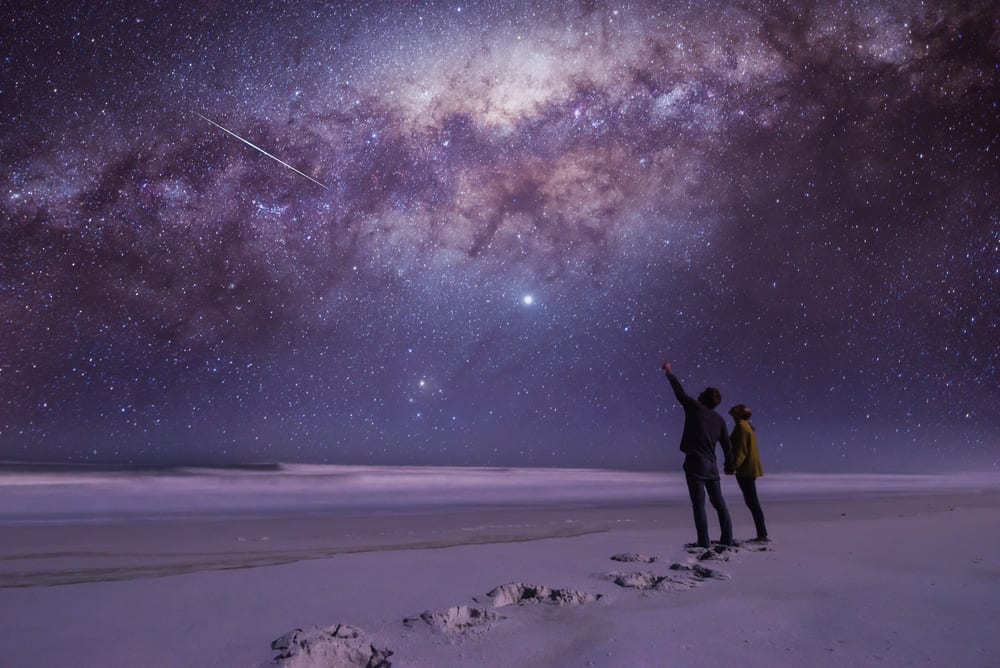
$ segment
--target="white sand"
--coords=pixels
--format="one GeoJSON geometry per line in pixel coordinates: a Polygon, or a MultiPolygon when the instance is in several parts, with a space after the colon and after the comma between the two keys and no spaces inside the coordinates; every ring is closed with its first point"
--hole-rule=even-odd
{"type": "MultiPolygon", "coordinates": [[[[177,482],[150,476],[142,483],[102,480],[9,478],[0,488],[0,666],[261,666],[272,660],[271,641],[293,629],[345,624],[363,631],[376,646],[391,649],[393,666],[714,666],[719,665],[1000,666],[1000,476],[767,476],[758,485],[774,543],[770,552],[742,549],[725,560],[701,561],[682,547],[694,534],[679,476],[590,472],[528,472],[529,486],[518,471],[435,472],[437,482],[428,487],[421,473],[386,471],[394,499],[379,495],[378,471],[368,471],[367,496],[356,486],[311,505],[273,503],[259,490],[277,486],[292,495],[309,487],[262,472],[249,487],[219,485],[213,476],[198,476],[186,503],[165,504],[162,490],[177,482]],[[539,601],[495,607],[488,592],[508,583],[546,586],[576,605],[539,601]],[[652,582],[666,576],[660,589],[644,591],[615,585],[611,573],[638,573],[652,582]],[[696,582],[673,564],[706,565],[731,577],[696,582]],[[657,557],[652,563],[612,561],[621,552],[657,557]],[[518,507],[497,505],[511,488],[518,507]],[[573,593],[601,595],[586,603],[573,593]],[[83,496],[97,501],[80,510],[83,496]]],[[[752,523],[733,480],[723,483],[739,539],[752,536],[752,523]]]]}

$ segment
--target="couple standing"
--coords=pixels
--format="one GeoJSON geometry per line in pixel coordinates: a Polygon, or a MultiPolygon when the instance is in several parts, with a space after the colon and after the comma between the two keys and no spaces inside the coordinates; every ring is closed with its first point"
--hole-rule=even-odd
{"type": "Polygon", "coordinates": [[[696,399],[686,395],[668,360],[662,367],[685,414],[685,419],[680,450],[685,453],[684,470],[694,513],[697,535],[697,546],[706,548],[710,547],[705,501],[706,491],[709,501],[718,513],[721,530],[720,544],[734,545],[731,520],[722,494],[720,477],[715,456],[715,444],[720,442],[724,455],[724,473],[735,476],[754,520],[758,541],[768,540],[764,517],[756,491],[756,478],[763,475],[753,426],[749,423],[750,409],[743,404],[734,405],[729,412],[735,423],[731,438],[723,418],[714,410],[721,402],[721,394],[716,388],[708,387],[696,399]]]}

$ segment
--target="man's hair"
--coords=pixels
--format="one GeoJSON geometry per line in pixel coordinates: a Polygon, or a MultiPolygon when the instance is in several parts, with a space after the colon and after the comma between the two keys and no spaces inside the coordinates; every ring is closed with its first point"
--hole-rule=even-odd
{"type": "Polygon", "coordinates": [[[713,409],[721,403],[721,394],[718,389],[712,387],[708,387],[698,396],[698,400],[704,405],[710,409],[713,409]]]}

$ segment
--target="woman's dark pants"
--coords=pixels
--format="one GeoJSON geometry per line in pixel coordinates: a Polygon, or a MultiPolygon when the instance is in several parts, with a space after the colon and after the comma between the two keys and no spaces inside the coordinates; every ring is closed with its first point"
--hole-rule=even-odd
{"type": "Polygon", "coordinates": [[[757,493],[755,479],[751,478],[736,478],[742,492],[746,504],[752,514],[757,534],[757,538],[762,539],[768,537],[764,516],[757,493]]]}

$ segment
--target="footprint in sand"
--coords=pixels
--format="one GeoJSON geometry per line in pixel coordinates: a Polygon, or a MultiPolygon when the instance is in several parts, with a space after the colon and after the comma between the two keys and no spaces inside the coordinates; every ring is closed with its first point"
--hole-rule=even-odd
{"type": "Polygon", "coordinates": [[[579,605],[598,601],[604,596],[600,594],[592,594],[570,589],[554,589],[541,585],[529,585],[515,582],[496,587],[487,594],[492,600],[492,606],[496,608],[527,603],[544,603],[554,605],[579,605]]]}
{"type": "Polygon", "coordinates": [[[631,588],[646,591],[652,590],[661,591],[678,591],[688,589],[696,585],[694,581],[688,578],[676,578],[668,576],[662,576],[647,572],[635,572],[631,573],[611,573],[607,576],[616,584],[625,588],[631,588]]]}
{"type": "Polygon", "coordinates": [[[621,554],[616,554],[610,557],[611,560],[622,562],[639,563],[653,563],[658,559],[654,556],[645,555],[640,553],[619,553],[621,554]]]}
{"type": "Polygon", "coordinates": [[[708,580],[706,579],[727,580],[731,579],[730,575],[721,570],[699,564],[687,564],[675,563],[670,566],[671,570],[693,578],[698,581],[708,580]]]}
{"type": "Polygon", "coordinates": [[[773,543],[767,539],[751,539],[740,543],[740,548],[752,552],[761,552],[774,551],[773,543]]]}
{"type": "Polygon", "coordinates": [[[260,668],[318,668],[332,666],[347,668],[389,668],[391,664],[388,659],[394,653],[389,649],[376,647],[371,636],[357,628],[342,624],[336,624],[325,628],[315,627],[307,630],[295,629],[279,637],[271,643],[271,649],[277,653],[270,662],[265,664],[260,668]]]}
{"type": "MultiPolygon", "coordinates": [[[[699,563],[691,564],[674,563],[669,569],[675,573],[668,575],[659,575],[647,572],[619,573],[608,573],[608,578],[618,586],[645,591],[678,591],[698,586],[705,580],[729,580],[730,576],[722,571],[699,563]]],[[[725,561],[729,559],[729,555],[737,552],[736,548],[728,545],[716,545],[709,549],[692,546],[687,547],[689,553],[695,555],[699,562],[712,560],[725,561]]],[[[633,552],[612,555],[611,560],[634,563],[653,563],[657,558],[633,552]]]]}
{"type": "Polygon", "coordinates": [[[727,545],[719,543],[713,543],[710,548],[701,547],[691,544],[686,545],[685,548],[688,554],[695,555],[699,561],[710,560],[728,561],[731,555],[736,554],[740,551],[740,547],[736,545],[727,545]]]}
{"type": "Polygon", "coordinates": [[[435,631],[449,636],[462,635],[474,632],[480,633],[489,630],[495,622],[506,618],[490,610],[464,605],[449,608],[442,612],[434,613],[427,610],[416,617],[403,619],[403,624],[409,628],[416,628],[422,626],[429,627],[435,631]]]}

